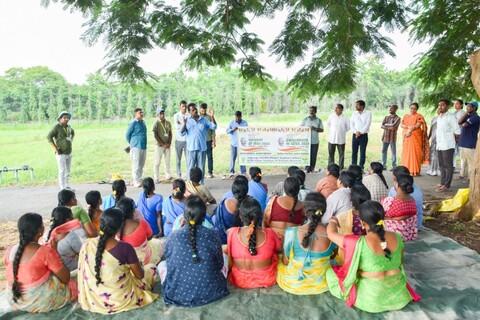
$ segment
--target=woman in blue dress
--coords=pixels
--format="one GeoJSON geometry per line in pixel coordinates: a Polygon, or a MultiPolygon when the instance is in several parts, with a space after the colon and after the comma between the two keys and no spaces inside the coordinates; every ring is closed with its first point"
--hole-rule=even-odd
{"type": "Polygon", "coordinates": [[[262,178],[262,170],[258,167],[250,167],[249,172],[251,179],[248,185],[248,194],[257,200],[260,204],[263,213],[267,205],[268,189],[267,185],[261,182],[262,178]]]}
{"type": "Polygon", "coordinates": [[[163,204],[162,213],[164,217],[163,231],[165,236],[169,236],[172,232],[173,226],[175,221],[178,216],[183,215],[185,208],[185,198],[186,186],[185,182],[181,179],[175,179],[172,184],[172,195],[164,199],[163,204]]]}
{"type": "Polygon", "coordinates": [[[147,221],[151,229],[154,236],[163,236],[162,215],[162,209],[163,197],[160,195],[155,193],[155,184],[152,178],[147,177],[143,180],[142,184],[143,188],[143,192],[140,193],[137,202],[137,208],[141,213],[145,221],[147,221]]]}
{"type": "Polygon", "coordinates": [[[187,222],[181,229],[171,234],[167,241],[165,254],[167,274],[163,286],[163,294],[165,303],[179,306],[190,307],[204,305],[220,299],[228,295],[227,281],[222,272],[224,262],[220,240],[215,231],[202,226],[206,213],[206,206],[199,196],[192,196],[187,199],[184,217],[187,222]]]}
{"type": "Polygon", "coordinates": [[[119,179],[112,182],[112,194],[109,195],[104,198],[102,202],[103,210],[104,211],[110,208],[111,208],[115,207],[117,202],[122,198],[125,196],[127,189],[125,181],[121,179],[119,179]]]}
{"type": "Polygon", "coordinates": [[[227,244],[227,235],[226,233],[229,228],[242,226],[238,213],[238,209],[243,200],[248,197],[248,181],[240,180],[235,179],[232,185],[232,191],[233,197],[227,198],[222,200],[218,206],[212,219],[214,227],[218,234],[223,244],[227,244]]]}

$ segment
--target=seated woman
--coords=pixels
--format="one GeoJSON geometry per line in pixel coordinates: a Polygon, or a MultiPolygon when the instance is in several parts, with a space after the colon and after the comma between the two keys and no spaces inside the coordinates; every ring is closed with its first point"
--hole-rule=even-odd
{"type": "Polygon", "coordinates": [[[286,230],[283,248],[283,262],[278,265],[277,283],[283,290],[293,294],[302,295],[309,295],[318,294],[328,291],[325,275],[326,271],[330,268],[330,258],[334,252],[336,246],[328,240],[325,227],[321,223],[321,219],[326,207],[326,199],[319,193],[311,193],[306,196],[304,203],[306,216],[308,220],[306,224],[298,227],[291,227],[286,230]]]}
{"type": "Polygon", "coordinates": [[[375,201],[380,202],[388,195],[388,185],[383,174],[384,167],[381,163],[377,162],[373,162],[370,164],[369,175],[364,176],[362,181],[365,186],[370,192],[371,196],[371,200],[375,201]]]}
{"type": "Polygon", "coordinates": [[[222,200],[217,208],[213,217],[212,218],[215,230],[216,230],[221,240],[222,244],[227,244],[227,230],[233,227],[241,226],[241,223],[238,212],[238,209],[241,204],[248,196],[248,181],[244,180],[235,179],[232,185],[232,191],[233,197],[222,200]]]}
{"type": "Polygon", "coordinates": [[[349,166],[347,171],[352,173],[354,177],[354,184],[363,184],[363,168],[358,165],[353,164],[349,166]]]}
{"type": "Polygon", "coordinates": [[[164,236],[168,236],[172,233],[173,225],[177,217],[183,215],[185,208],[185,197],[186,187],[185,182],[181,179],[175,179],[172,184],[173,192],[172,190],[172,195],[167,198],[164,198],[162,207],[164,219],[163,224],[163,228],[164,236]]]}
{"type": "Polygon", "coordinates": [[[52,211],[51,218],[52,224],[47,238],[51,246],[56,240],[57,244],[57,250],[64,264],[70,272],[76,270],[78,265],[78,255],[82,245],[87,238],[87,236],[79,220],[73,218],[72,211],[66,207],[57,207],[52,211]]]}
{"type": "Polygon", "coordinates": [[[351,200],[353,208],[341,213],[337,214],[339,233],[343,235],[347,235],[351,234],[358,235],[365,235],[365,231],[362,227],[362,225],[358,210],[359,210],[360,205],[366,201],[371,200],[371,196],[369,191],[364,185],[356,184],[351,189],[351,200]]]}
{"type": "Polygon", "coordinates": [[[409,175],[398,175],[395,180],[394,185],[396,192],[395,197],[388,197],[383,200],[382,204],[386,212],[385,219],[385,229],[389,231],[400,233],[405,241],[415,240],[418,236],[417,221],[417,212],[415,200],[410,195],[414,192],[413,183],[413,177],[409,175]]]}
{"type": "Polygon", "coordinates": [[[338,185],[337,183],[340,173],[340,169],[338,165],[334,164],[329,164],[326,171],[326,176],[320,180],[318,182],[316,186],[316,192],[318,192],[322,194],[325,198],[328,198],[332,193],[338,189],[338,185]]]}
{"type": "Polygon", "coordinates": [[[103,210],[101,209],[102,201],[101,195],[99,191],[88,191],[85,197],[85,200],[88,206],[88,212],[90,219],[92,222],[97,232],[99,231],[101,214],[103,213],[103,210]]]}
{"type": "Polygon", "coordinates": [[[104,314],[113,314],[139,308],[152,303],[158,296],[147,289],[148,285],[142,281],[144,277],[144,271],[133,247],[127,243],[115,239],[123,224],[123,214],[121,210],[114,208],[104,211],[100,224],[100,236],[86,241],[82,247],[79,257],[78,280],[79,297],[78,302],[83,310],[104,314]]]}
{"type": "Polygon", "coordinates": [[[159,239],[152,239],[153,233],[148,223],[143,219],[134,219],[135,203],[131,198],[124,197],[118,202],[116,207],[122,211],[124,220],[123,225],[118,236],[119,240],[123,241],[131,245],[135,250],[138,257],[144,268],[145,273],[144,278],[144,282],[152,288],[154,284],[156,273],[156,268],[162,258],[164,250],[164,241],[159,239]]]}
{"type": "Polygon", "coordinates": [[[355,178],[354,174],[348,171],[341,171],[338,181],[338,189],[331,194],[327,199],[327,206],[326,211],[322,218],[322,224],[327,225],[330,218],[342,212],[348,211],[352,208],[351,197],[351,189],[355,182],[355,178]]]}
{"type": "Polygon", "coordinates": [[[154,236],[162,237],[164,234],[162,220],[163,222],[162,213],[163,197],[160,195],[155,193],[155,184],[152,178],[147,177],[142,181],[143,191],[139,195],[137,202],[137,206],[143,218],[149,225],[154,236]]]}
{"type": "Polygon", "coordinates": [[[306,175],[304,171],[300,169],[299,169],[294,172],[293,177],[294,177],[298,179],[300,183],[300,188],[298,196],[298,198],[301,202],[302,201],[305,199],[306,195],[310,193],[312,191],[305,187],[306,175]]]}
{"type": "Polygon", "coordinates": [[[163,286],[163,295],[165,303],[174,305],[191,307],[207,304],[220,299],[228,295],[227,282],[221,271],[224,263],[220,239],[214,230],[203,227],[202,223],[206,215],[206,205],[198,196],[191,196],[186,202],[184,217],[188,223],[181,229],[171,234],[167,241],[165,254],[167,274],[163,286]]]}
{"type": "Polygon", "coordinates": [[[197,167],[190,169],[190,180],[186,184],[187,193],[185,197],[189,197],[191,195],[196,195],[200,197],[206,204],[208,206],[211,204],[216,204],[216,200],[212,195],[206,185],[202,185],[201,182],[203,178],[203,174],[201,169],[197,167]]]}
{"type": "Polygon", "coordinates": [[[43,246],[38,243],[44,232],[42,217],[35,213],[26,213],[18,221],[18,229],[20,237],[18,244],[6,250],[4,261],[8,286],[12,289],[7,291],[9,304],[15,309],[35,313],[54,311],[61,308],[71,301],[75,301],[77,297],[77,290],[76,281],[70,279],[70,273],[63,263],[56,250],[56,241],[52,240],[52,246],[43,246]]]}
{"type": "Polygon", "coordinates": [[[280,240],[271,228],[260,228],[260,221],[262,214],[260,205],[256,199],[249,197],[241,203],[239,210],[240,219],[242,223],[242,227],[235,227],[228,230],[227,249],[230,270],[228,278],[231,283],[236,286],[245,289],[267,287],[275,285],[276,281],[278,258],[278,254],[281,249],[281,244],[280,240]]]}
{"type": "Polygon", "coordinates": [[[366,232],[366,236],[349,235],[345,236],[338,233],[338,223],[336,218],[332,218],[327,228],[327,232],[329,239],[345,251],[345,264],[339,268],[335,266],[326,273],[328,286],[331,294],[345,301],[349,307],[354,306],[363,311],[374,313],[403,309],[411,300],[417,301],[421,299],[408,284],[403,266],[403,256],[404,244],[400,235],[392,232],[386,232],[383,227],[384,211],[381,205],[377,202],[369,200],[362,204],[359,209],[361,221],[366,232]]]}
{"type": "Polygon", "coordinates": [[[103,210],[107,210],[107,209],[115,207],[116,203],[123,197],[125,196],[127,189],[125,181],[121,179],[119,179],[112,182],[112,194],[109,195],[103,199],[103,210]]]}
{"type": "Polygon", "coordinates": [[[300,183],[298,179],[294,177],[289,177],[284,181],[285,196],[275,196],[271,198],[264,213],[263,226],[265,228],[271,227],[281,239],[283,241],[284,232],[287,227],[297,226],[303,224],[305,219],[304,212],[304,207],[302,202],[298,200],[298,194],[300,190],[300,183]]]}
{"type": "Polygon", "coordinates": [[[62,189],[58,194],[58,206],[64,206],[70,208],[72,212],[73,218],[80,221],[88,237],[97,237],[97,231],[88,214],[83,208],[77,205],[77,201],[76,196],[74,192],[68,189],[62,189]]]}
{"type": "Polygon", "coordinates": [[[251,178],[248,184],[248,195],[256,199],[259,203],[261,207],[262,211],[262,216],[267,204],[268,188],[266,184],[261,182],[262,180],[262,170],[258,167],[251,167],[249,170],[249,174],[251,178]]]}

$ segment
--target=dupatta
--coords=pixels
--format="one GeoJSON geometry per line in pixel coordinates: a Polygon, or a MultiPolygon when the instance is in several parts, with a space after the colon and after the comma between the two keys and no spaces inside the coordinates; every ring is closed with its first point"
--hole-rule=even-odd
{"type": "Polygon", "coordinates": [[[77,229],[82,228],[81,222],[77,219],[73,219],[53,229],[50,235],[50,237],[48,241],[48,245],[52,246],[53,241],[60,235],[69,233],[70,232],[77,229]]]}

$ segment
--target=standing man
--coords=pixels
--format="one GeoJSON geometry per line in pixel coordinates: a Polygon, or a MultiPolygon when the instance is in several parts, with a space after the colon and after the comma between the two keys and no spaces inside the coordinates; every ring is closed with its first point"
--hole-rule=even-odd
{"type": "Polygon", "coordinates": [[[165,164],[165,177],[167,180],[171,180],[170,165],[170,148],[172,140],[172,130],[171,123],[165,119],[165,110],[161,107],[157,109],[157,120],[154,125],[153,128],[154,137],[156,141],[155,149],[154,162],[154,178],[156,183],[160,182],[159,168],[163,157],[164,158],[165,164]]]}
{"type": "Polygon", "coordinates": [[[455,148],[455,135],[460,134],[459,126],[454,114],[448,112],[450,102],[445,99],[441,99],[438,105],[439,109],[439,114],[437,120],[436,139],[437,137],[437,147],[441,177],[441,183],[437,187],[436,192],[442,192],[448,190],[450,187],[453,175],[453,159],[455,148]]]}
{"type": "Polygon", "coordinates": [[[330,115],[327,121],[328,133],[328,155],[329,153],[328,164],[330,165],[335,163],[335,149],[337,149],[339,154],[339,165],[341,171],[344,167],[344,159],[346,138],[346,134],[350,129],[350,124],[348,119],[343,115],[343,111],[344,107],[342,104],[336,104],[334,113],[330,115]]]}
{"type": "Polygon", "coordinates": [[[132,185],[135,187],[140,187],[142,182],[143,170],[145,163],[146,159],[147,139],[147,131],[145,123],[143,119],[144,117],[144,113],[142,109],[137,107],[134,111],[134,119],[129,125],[126,134],[126,139],[129,144],[130,148],[130,154],[132,162],[132,185]]]}
{"type": "Polygon", "coordinates": [[[382,164],[385,171],[387,167],[387,155],[388,147],[390,146],[392,157],[392,170],[396,167],[397,163],[396,154],[396,145],[397,133],[399,125],[401,121],[400,117],[396,113],[398,109],[397,105],[394,104],[389,107],[389,115],[384,118],[381,128],[384,130],[382,140],[383,144],[382,151],[382,164]]]}
{"type": "Polygon", "coordinates": [[[308,127],[311,129],[311,135],[310,158],[310,165],[305,168],[306,172],[309,173],[314,172],[315,167],[316,163],[319,146],[319,137],[318,133],[324,131],[322,121],[316,117],[317,110],[317,106],[310,106],[309,111],[309,116],[302,120],[301,126],[308,127]]]}
{"type": "Polygon", "coordinates": [[[359,165],[363,170],[366,159],[366,149],[368,142],[368,135],[369,129],[371,124],[372,116],[371,112],[365,110],[365,102],[362,100],[358,100],[355,107],[356,111],[352,114],[351,121],[351,128],[353,133],[352,142],[352,164],[357,165],[358,153],[360,148],[360,160],[359,165]]]}
{"type": "Polygon", "coordinates": [[[186,145],[186,136],[182,135],[181,130],[186,120],[187,116],[187,102],[183,100],[180,102],[179,111],[174,115],[175,135],[175,140],[176,162],[176,170],[178,178],[182,177],[181,170],[182,152],[187,162],[186,145]]]}
{"type": "MultiPolygon", "coordinates": [[[[466,112],[462,109],[464,104],[462,99],[457,99],[455,100],[454,101],[454,110],[455,108],[454,114],[457,121],[458,122],[462,119],[466,112]]],[[[459,141],[460,135],[455,135],[455,143],[456,141],[453,163],[454,171],[455,173],[456,164],[456,160],[459,156],[460,158],[459,145],[459,141]]],[[[466,169],[463,168],[465,167],[465,163],[461,158],[460,163],[460,177],[462,172],[466,169]]]]}
{"type": "MultiPolygon", "coordinates": [[[[213,150],[216,146],[216,141],[215,130],[213,130],[209,129],[208,131],[206,144],[207,142],[207,156],[208,174],[207,178],[213,178],[213,150]]],[[[207,118],[208,121],[212,122],[214,120],[208,115],[207,114],[207,110],[208,106],[205,102],[200,105],[200,116],[207,118]]]]}
{"type": "MultiPolygon", "coordinates": [[[[181,132],[186,138],[188,155],[187,160],[187,179],[189,179],[190,170],[195,167],[199,167],[202,171],[203,178],[205,175],[205,163],[207,147],[206,143],[208,132],[208,130],[216,130],[216,122],[213,110],[210,110],[209,114],[212,120],[211,122],[206,118],[199,115],[197,108],[195,104],[190,104],[191,115],[185,122],[181,132]]],[[[204,180],[202,177],[202,184],[204,180]]]]}
{"type": "Polygon", "coordinates": [[[66,111],[61,111],[57,118],[57,123],[48,134],[47,138],[54,150],[56,157],[58,168],[58,181],[60,190],[66,189],[70,189],[69,182],[71,169],[72,147],[72,143],[74,136],[74,130],[68,124],[71,118],[71,114],[66,111]]]}
{"type": "MultiPolygon", "coordinates": [[[[230,170],[230,174],[229,178],[232,179],[235,174],[235,163],[237,158],[238,152],[238,143],[239,145],[238,136],[238,131],[237,133],[239,127],[248,127],[248,123],[242,119],[242,111],[235,111],[235,120],[231,121],[226,131],[228,135],[230,135],[231,143],[231,147],[230,170]]],[[[240,171],[242,175],[246,175],[246,167],[241,165],[240,166],[240,171]]]]}
{"type": "Polygon", "coordinates": [[[462,117],[458,123],[461,127],[461,131],[459,141],[460,154],[461,160],[464,164],[460,173],[460,178],[469,178],[472,170],[475,166],[474,161],[475,150],[477,143],[478,136],[480,124],[480,118],[477,113],[478,106],[478,102],[467,102],[466,114],[462,117]]]}

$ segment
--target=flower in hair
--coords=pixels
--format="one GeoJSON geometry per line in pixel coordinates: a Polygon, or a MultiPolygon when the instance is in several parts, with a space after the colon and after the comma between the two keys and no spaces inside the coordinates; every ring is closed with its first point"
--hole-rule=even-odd
{"type": "Polygon", "coordinates": [[[101,236],[105,235],[104,234],[104,233],[101,229],[99,232],[100,237],[101,236]]]}
{"type": "Polygon", "coordinates": [[[382,249],[385,250],[387,247],[387,243],[388,242],[384,241],[380,243],[382,249]]]}
{"type": "Polygon", "coordinates": [[[118,191],[113,190],[112,194],[115,196],[116,196],[117,192],[118,191]]]}
{"type": "Polygon", "coordinates": [[[262,177],[262,173],[257,173],[258,178],[259,177],[262,177]]]}
{"type": "Polygon", "coordinates": [[[191,219],[190,221],[189,219],[189,224],[193,226],[194,224],[195,226],[195,220],[191,219]]]}
{"type": "Polygon", "coordinates": [[[380,220],[375,224],[378,226],[384,226],[384,220],[380,220]]]}
{"type": "Polygon", "coordinates": [[[177,188],[173,189],[173,192],[176,193],[180,192],[180,188],[179,187],[175,187],[177,188]]]}
{"type": "Polygon", "coordinates": [[[323,212],[319,209],[315,211],[314,215],[317,216],[321,215],[323,212]]]}

